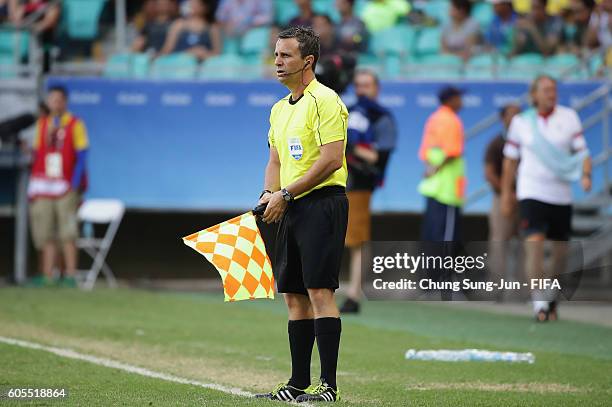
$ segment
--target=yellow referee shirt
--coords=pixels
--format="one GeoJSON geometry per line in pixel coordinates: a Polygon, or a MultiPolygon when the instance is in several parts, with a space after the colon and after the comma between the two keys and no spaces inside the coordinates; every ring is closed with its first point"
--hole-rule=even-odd
{"type": "MultiPolygon", "coordinates": [[[[337,94],[331,89],[321,84],[314,78],[306,88],[302,97],[295,102],[290,103],[290,95],[277,102],[272,108],[270,116],[270,127],[268,138],[270,146],[277,149],[281,164],[280,171],[280,184],[282,189],[302,177],[320,156],[320,146],[329,143],[343,140],[346,148],[348,110],[337,94]]],[[[328,186],[346,186],[347,172],[346,158],[344,158],[342,167],[336,171],[320,184],[300,195],[296,199],[307,194],[313,190],[328,186]]]]}

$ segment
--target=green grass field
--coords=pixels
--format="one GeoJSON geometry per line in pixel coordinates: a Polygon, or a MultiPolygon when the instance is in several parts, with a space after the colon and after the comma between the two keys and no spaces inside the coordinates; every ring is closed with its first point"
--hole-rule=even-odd
{"type": "MultiPolygon", "coordinates": [[[[537,325],[528,318],[487,313],[431,303],[399,302],[369,302],[360,317],[344,317],[339,379],[344,405],[389,406],[426,405],[439,406],[612,405],[612,328],[566,321],[537,325]],[[447,363],[403,360],[407,348],[427,349],[454,348],[481,348],[493,350],[530,351],[537,355],[535,364],[471,362],[447,363]]],[[[175,294],[122,289],[113,291],[99,290],[89,293],[66,289],[30,289],[0,288],[0,335],[73,350],[205,383],[213,383],[253,392],[267,390],[288,377],[290,367],[286,334],[286,316],[282,300],[223,303],[221,294],[175,294]]],[[[273,402],[257,401],[191,385],[168,382],[62,357],[43,351],[0,344],[0,389],[11,387],[66,387],[70,397],[60,402],[32,402],[36,405],[68,405],[91,406],[127,405],[162,406],[171,405],[208,406],[279,405],[273,402]]],[[[314,352],[312,373],[318,375],[318,355],[314,352]]],[[[14,401],[13,405],[28,405],[23,401],[14,401]]]]}

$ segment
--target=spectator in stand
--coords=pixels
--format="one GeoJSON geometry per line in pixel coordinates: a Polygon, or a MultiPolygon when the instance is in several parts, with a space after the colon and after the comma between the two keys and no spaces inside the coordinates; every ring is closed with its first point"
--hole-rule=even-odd
{"type": "Polygon", "coordinates": [[[406,0],[370,0],[363,10],[361,17],[370,33],[372,33],[392,27],[398,22],[398,20],[408,15],[411,9],[410,3],[406,0]]]}
{"type": "Polygon", "coordinates": [[[4,23],[9,17],[9,0],[0,0],[0,23],[4,23]]]}
{"type": "Polygon", "coordinates": [[[602,0],[598,12],[592,14],[589,26],[588,42],[591,47],[600,47],[605,50],[610,50],[612,47],[612,0],[602,0]]]}
{"type": "Polygon", "coordinates": [[[519,16],[514,10],[512,0],[487,0],[493,5],[494,17],[485,33],[485,40],[488,46],[504,54],[508,54],[512,49],[515,25],[519,16]]]}
{"type": "Polygon", "coordinates": [[[365,25],[363,21],[354,15],[354,6],[355,0],[336,0],[336,5],[341,18],[341,19],[336,28],[340,48],[346,52],[353,53],[366,52],[368,45],[368,33],[365,25]]]}
{"type": "Polygon", "coordinates": [[[346,52],[338,46],[338,39],[335,30],[335,26],[329,15],[315,15],[313,18],[313,30],[319,35],[320,41],[320,57],[316,67],[316,71],[317,77],[321,83],[333,89],[340,94],[345,90],[352,80],[356,63],[356,56],[354,53],[346,52]]]}
{"type": "Polygon", "coordinates": [[[315,15],[312,19],[312,29],[319,35],[320,41],[320,59],[324,58],[336,53],[337,49],[337,38],[333,21],[331,19],[328,15],[315,15]]]}
{"type": "Polygon", "coordinates": [[[208,57],[220,54],[222,47],[222,43],[220,30],[217,24],[210,21],[211,20],[209,6],[205,0],[189,0],[190,12],[188,16],[177,20],[171,26],[165,43],[160,54],[167,54],[181,52],[185,52],[195,56],[201,61],[207,59],[208,57]]]}
{"type": "Polygon", "coordinates": [[[450,21],[443,29],[441,40],[441,47],[443,52],[459,56],[466,60],[472,55],[480,38],[480,27],[478,22],[470,17],[472,6],[471,0],[451,0],[450,15],[450,21]]]}
{"type": "Polygon", "coordinates": [[[221,0],[217,9],[216,16],[216,20],[221,24],[222,32],[225,37],[233,38],[240,37],[246,33],[249,29],[256,27],[270,25],[273,20],[273,5],[271,0],[221,0]]]}
{"type": "Polygon", "coordinates": [[[47,0],[29,0],[25,1],[13,0],[9,0],[9,13],[10,21],[17,26],[21,26],[28,17],[35,14],[39,15],[32,28],[33,32],[39,37],[39,40],[43,47],[43,72],[48,72],[50,68],[50,48],[55,44],[55,33],[60,21],[61,11],[61,6],[58,4],[54,4],[47,0]]]}
{"type": "Polygon", "coordinates": [[[47,103],[50,113],[39,118],[33,146],[33,164],[28,189],[32,235],[35,246],[41,253],[43,274],[36,282],[40,285],[53,285],[53,268],[56,264],[57,246],[59,242],[63,252],[63,257],[65,266],[63,284],[72,287],[76,286],[75,278],[77,261],[76,240],[78,236],[77,211],[83,193],[87,185],[86,168],[86,159],[88,148],[88,139],[84,123],[78,118],[67,111],[67,91],[61,87],[53,87],[48,91],[47,103]]]}
{"type": "Polygon", "coordinates": [[[549,15],[546,11],[548,0],[532,0],[532,5],[530,14],[524,17],[519,18],[516,24],[513,54],[536,53],[548,56],[555,53],[560,42],[563,28],[562,20],[558,17],[549,15]]]}
{"type": "Polygon", "coordinates": [[[312,21],[315,14],[313,9],[311,0],[294,0],[299,9],[299,14],[290,20],[287,25],[288,27],[295,26],[299,26],[312,27],[312,21]]]}
{"type": "Polygon", "coordinates": [[[174,19],[177,14],[177,3],[173,0],[154,0],[149,3],[153,3],[154,11],[154,18],[146,22],[140,33],[133,43],[131,48],[135,52],[139,52],[152,51],[156,53],[160,52],[165,42],[169,28],[172,24],[174,19]]]}
{"type": "Polygon", "coordinates": [[[580,54],[581,50],[588,45],[588,31],[590,19],[596,5],[595,0],[572,0],[569,7],[564,24],[560,50],[566,52],[580,54]]]}

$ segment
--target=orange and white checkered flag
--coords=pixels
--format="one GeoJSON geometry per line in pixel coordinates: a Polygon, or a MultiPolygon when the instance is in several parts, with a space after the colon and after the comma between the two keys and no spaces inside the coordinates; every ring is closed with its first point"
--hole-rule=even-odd
{"type": "Polygon", "coordinates": [[[183,242],[206,257],[213,264],[220,274],[223,282],[225,301],[236,301],[248,299],[266,298],[274,299],[274,280],[271,263],[266,251],[264,243],[256,223],[256,219],[251,211],[234,218],[190,235],[183,238],[183,242]]]}

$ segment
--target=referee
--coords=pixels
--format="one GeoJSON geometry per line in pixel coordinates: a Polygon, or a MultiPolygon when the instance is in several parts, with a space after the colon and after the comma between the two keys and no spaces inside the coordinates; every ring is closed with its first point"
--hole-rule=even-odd
{"type": "Polygon", "coordinates": [[[268,204],[262,219],[267,223],[280,222],[277,238],[275,261],[278,291],[283,293],[288,309],[288,332],[292,366],[291,378],[271,392],[256,397],[287,401],[336,401],[338,397],[336,375],[341,329],[339,314],[334,298],[334,292],[339,286],[338,279],[347,225],[348,203],[345,192],[347,169],[345,157],[348,110],[336,93],[316,80],[314,73],[320,50],[320,38],[312,29],[298,26],[286,29],[279,34],[275,50],[275,66],[278,80],[289,89],[290,94],[276,103],[271,109],[268,139],[270,152],[265,174],[265,186],[259,202],[268,204]],[[320,357],[321,368],[320,383],[316,386],[310,386],[310,372],[311,356],[315,337],[320,357]]]}

